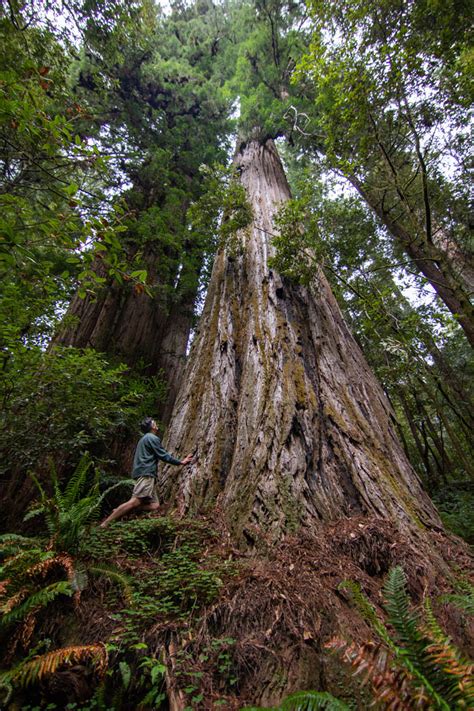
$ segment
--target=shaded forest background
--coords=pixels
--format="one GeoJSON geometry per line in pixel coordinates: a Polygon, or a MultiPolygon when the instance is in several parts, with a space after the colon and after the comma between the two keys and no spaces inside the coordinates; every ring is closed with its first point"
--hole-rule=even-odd
{"type": "MultiPolygon", "coordinates": [[[[320,269],[328,280],[349,327],[390,402],[393,422],[406,454],[447,528],[470,543],[474,541],[472,429],[473,268],[469,195],[469,108],[472,102],[472,9],[467,1],[286,3],[275,0],[179,3],[163,8],[152,2],[10,2],[2,3],[0,182],[1,375],[0,492],[4,538],[4,633],[12,638],[4,660],[28,686],[24,663],[62,643],[71,645],[77,633],[57,631],[81,593],[93,634],[89,651],[78,652],[77,664],[93,661],[100,677],[101,649],[92,639],[107,641],[123,690],[112,703],[126,709],[138,667],[154,693],[143,707],[197,708],[223,699],[223,708],[237,708],[235,699],[273,703],[289,686],[268,683],[263,697],[238,688],[233,636],[214,636],[208,619],[207,652],[198,647],[184,684],[176,685],[177,629],[191,607],[212,603],[226,577],[238,579],[231,554],[208,520],[143,519],[120,525],[120,534],[83,533],[94,517],[107,512],[124,494],[140,418],[154,413],[166,431],[199,323],[216,253],[239,256],[239,236],[248,229],[253,213],[232,161],[235,143],[275,141],[293,194],[276,216],[271,267],[289,283],[317,290],[320,269]],[[162,651],[140,648],[154,587],[160,590],[158,617],[174,621],[162,651]],[[133,571],[149,550],[161,552],[157,569],[144,568],[140,584],[133,571]],[[204,654],[222,671],[213,686],[196,661],[204,654]],[[204,550],[215,557],[204,569],[196,563],[204,550]],[[200,673],[207,681],[205,693],[199,688],[200,673]],[[113,631],[107,614],[118,614],[113,631]],[[7,588],[14,571],[17,588],[7,588]]],[[[372,551],[372,563],[384,573],[401,559],[372,551]]],[[[95,685],[89,679],[69,694],[85,703],[95,685]]],[[[41,698],[61,705],[60,692],[48,683],[41,698]]],[[[336,682],[324,681],[318,688],[335,692],[336,682]]]]}

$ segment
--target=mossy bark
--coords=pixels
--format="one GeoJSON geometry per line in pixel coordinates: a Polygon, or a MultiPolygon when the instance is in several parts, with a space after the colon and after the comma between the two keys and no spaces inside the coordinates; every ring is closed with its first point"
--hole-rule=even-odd
{"type": "Polygon", "coordinates": [[[390,405],[348,329],[323,273],[316,274],[312,290],[286,281],[271,268],[273,221],[279,207],[291,195],[274,142],[253,140],[241,145],[234,160],[253,210],[253,225],[240,234],[240,252],[221,250],[217,256],[201,321],[170,426],[167,447],[175,453],[197,452],[195,462],[182,470],[165,468],[161,482],[164,496],[178,502],[183,511],[203,511],[219,506],[224,512],[229,528],[241,542],[254,543],[262,531],[276,540],[292,530],[355,515],[372,515],[392,520],[398,528],[440,526],[438,516],[410,465],[398,439],[390,405]]]}

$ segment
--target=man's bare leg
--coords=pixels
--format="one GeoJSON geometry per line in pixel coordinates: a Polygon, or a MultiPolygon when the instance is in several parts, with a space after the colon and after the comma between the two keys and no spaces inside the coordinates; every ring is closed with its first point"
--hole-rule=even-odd
{"type": "Polygon", "coordinates": [[[128,501],[122,504],[112,511],[112,512],[100,525],[100,527],[104,528],[108,526],[111,522],[123,516],[129,512],[142,505],[140,499],[132,496],[128,501]]]}
{"type": "Polygon", "coordinates": [[[140,510],[144,510],[149,511],[154,511],[160,509],[160,505],[157,501],[152,503],[146,504],[141,504],[140,510]]]}

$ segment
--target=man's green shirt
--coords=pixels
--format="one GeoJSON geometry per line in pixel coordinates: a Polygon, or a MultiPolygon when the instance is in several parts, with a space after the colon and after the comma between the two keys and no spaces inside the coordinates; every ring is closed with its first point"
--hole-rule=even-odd
{"type": "Polygon", "coordinates": [[[162,446],[159,437],[152,433],[147,433],[138,442],[134,457],[132,473],[132,478],[138,478],[144,476],[150,476],[156,478],[157,474],[157,462],[160,460],[170,464],[179,465],[181,462],[166,451],[162,446]]]}

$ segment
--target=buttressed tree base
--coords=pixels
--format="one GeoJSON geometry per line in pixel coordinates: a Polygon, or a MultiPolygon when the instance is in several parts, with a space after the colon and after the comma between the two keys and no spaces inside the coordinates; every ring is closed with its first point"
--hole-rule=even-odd
{"type": "MultiPolygon", "coordinates": [[[[384,574],[396,563],[405,566],[414,598],[449,589],[454,563],[463,569],[470,562],[462,544],[446,536],[434,506],[425,493],[398,440],[391,407],[349,331],[323,274],[318,272],[310,289],[281,278],[271,265],[275,212],[291,196],[284,171],[272,139],[244,141],[237,149],[235,164],[253,211],[253,223],[217,255],[202,318],[170,426],[167,444],[171,451],[196,451],[195,462],[177,474],[169,468],[161,478],[162,495],[183,513],[216,518],[236,554],[254,561],[255,572],[235,582],[202,622],[201,635],[236,637],[240,662],[240,698],[275,705],[287,692],[305,688],[328,688],[337,695],[339,681],[323,645],[334,635],[348,634],[360,639],[370,636],[369,629],[337,588],[342,577],[356,580],[377,599],[384,574]]],[[[472,630],[462,628],[456,615],[445,621],[458,642],[467,649],[472,642],[472,630]]],[[[174,709],[185,708],[179,693],[174,697],[174,709]]]]}

